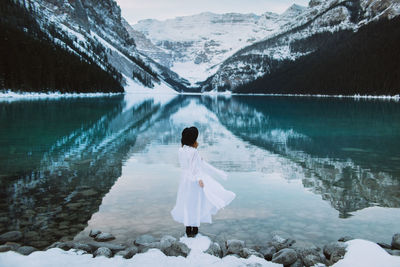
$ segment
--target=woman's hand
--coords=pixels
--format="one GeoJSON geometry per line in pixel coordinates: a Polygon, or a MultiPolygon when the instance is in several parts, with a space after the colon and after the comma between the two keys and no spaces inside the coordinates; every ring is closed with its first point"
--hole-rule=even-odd
{"type": "Polygon", "coordinates": [[[202,189],[204,186],[204,184],[202,180],[199,180],[199,185],[202,189]]]}

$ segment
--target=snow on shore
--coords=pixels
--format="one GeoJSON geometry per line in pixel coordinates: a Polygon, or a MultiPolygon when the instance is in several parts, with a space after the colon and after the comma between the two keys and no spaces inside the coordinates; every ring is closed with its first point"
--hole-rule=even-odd
{"type": "MultiPolygon", "coordinates": [[[[92,267],[113,266],[117,267],[122,266],[201,266],[245,266],[247,265],[271,267],[282,266],[281,264],[276,264],[254,256],[249,257],[248,259],[240,258],[230,255],[221,259],[203,252],[209,247],[211,240],[207,237],[200,234],[195,238],[180,237],[180,241],[186,244],[191,250],[190,254],[185,258],[181,256],[177,257],[167,256],[157,249],[151,249],[145,253],[141,254],[136,254],[132,259],[125,259],[120,256],[116,256],[112,258],[107,258],[102,256],[93,258],[91,254],[81,254],[84,252],[73,250],[65,251],[55,248],[44,251],[35,252],[28,256],[24,256],[12,251],[4,253],[0,253],[0,266],[26,267],[24,266],[36,267],[59,266],[57,267],[85,266],[92,267]]],[[[400,257],[390,255],[375,243],[365,240],[358,239],[345,242],[348,244],[346,256],[332,267],[376,267],[380,266],[389,267],[400,267],[400,257]]]]}
{"type": "Polygon", "coordinates": [[[272,263],[258,257],[252,256],[248,259],[238,258],[234,256],[227,256],[222,259],[202,252],[208,248],[211,242],[208,237],[199,234],[195,239],[183,237],[179,240],[186,244],[191,250],[190,254],[185,258],[181,256],[177,257],[167,256],[158,249],[151,249],[145,253],[141,254],[136,254],[132,259],[125,259],[120,256],[116,256],[112,258],[107,258],[102,256],[93,258],[91,254],[82,254],[82,251],[76,251],[72,250],[66,251],[56,248],[50,249],[46,251],[42,251],[34,252],[28,256],[24,256],[14,252],[0,253],[0,266],[5,267],[23,267],[27,266],[34,267],[51,267],[55,266],[60,267],[82,266],[89,267],[106,267],[111,266],[115,267],[130,266],[161,266],[165,267],[188,266],[244,266],[249,265],[271,267],[283,266],[279,264],[272,263]]]}
{"type": "Polygon", "coordinates": [[[28,92],[24,92],[18,93],[20,92],[7,91],[1,92],[0,90],[0,102],[11,102],[21,100],[25,100],[48,99],[71,98],[79,98],[98,97],[113,96],[118,95],[123,93],[66,93],[56,92],[42,93],[28,92]]]}
{"type": "Polygon", "coordinates": [[[360,239],[356,239],[346,242],[348,244],[347,251],[343,259],[332,266],[335,267],[400,267],[400,256],[393,256],[389,254],[382,248],[375,243],[365,240],[360,239]]]}

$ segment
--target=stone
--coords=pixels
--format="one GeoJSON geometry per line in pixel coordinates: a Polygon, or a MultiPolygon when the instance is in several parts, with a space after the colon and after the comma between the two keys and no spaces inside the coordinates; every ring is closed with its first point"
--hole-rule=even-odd
{"type": "Polygon", "coordinates": [[[333,242],[324,246],[323,251],[323,253],[327,259],[331,261],[333,263],[341,259],[345,255],[346,251],[347,244],[346,244],[342,242],[333,242]]]}
{"type": "Polygon", "coordinates": [[[304,266],[302,260],[301,259],[297,259],[295,262],[288,266],[291,267],[303,267],[304,266]]]}
{"type": "Polygon", "coordinates": [[[34,246],[32,247],[41,248],[39,249],[47,247],[49,244],[49,242],[47,241],[41,240],[37,240],[39,241],[33,241],[29,242],[29,245],[34,246]]]}
{"type": "Polygon", "coordinates": [[[55,248],[59,248],[67,251],[68,250],[72,248],[73,248],[73,244],[70,242],[61,242],[59,241],[54,243],[48,247],[46,248],[48,249],[55,248]]]}
{"type": "Polygon", "coordinates": [[[95,241],[100,242],[104,242],[112,240],[116,239],[115,238],[112,234],[108,233],[101,233],[97,235],[96,234],[95,241]]]}
{"type": "Polygon", "coordinates": [[[178,240],[175,237],[168,235],[164,236],[163,236],[160,241],[160,247],[162,248],[166,247],[164,248],[171,246],[172,243],[178,240]]]}
{"type": "Polygon", "coordinates": [[[12,250],[12,247],[8,245],[0,245],[0,252],[6,252],[12,250]]]}
{"type": "Polygon", "coordinates": [[[257,257],[264,258],[264,256],[260,253],[256,251],[253,249],[247,248],[243,248],[239,254],[240,257],[244,258],[248,258],[253,255],[257,257]]]}
{"type": "Polygon", "coordinates": [[[15,251],[20,247],[22,246],[18,243],[14,242],[6,242],[5,245],[10,246],[12,251],[15,251]]]}
{"type": "Polygon", "coordinates": [[[102,256],[109,258],[112,257],[112,252],[109,248],[105,247],[100,247],[94,252],[93,256],[94,255],[95,257],[102,256]]]}
{"type": "Polygon", "coordinates": [[[94,229],[90,230],[89,236],[93,238],[94,238],[98,235],[102,233],[100,230],[99,230],[94,229]]]}
{"type": "Polygon", "coordinates": [[[134,240],[135,245],[140,246],[140,245],[145,246],[156,241],[154,237],[150,235],[147,234],[139,236],[135,241],[134,240]]]}
{"type": "Polygon", "coordinates": [[[217,242],[212,242],[214,243],[211,243],[209,247],[205,252],[206,253],[217,257],[222,258],[223,254],[222,250],[220,246],[217,242]]]}
{"type": "Polygon", "coordinates": [[[187,257],[188,253],[189,255],[190,250],[187,245],[183,243],[178,241],[174,241],[170,246],[162,250],[163,253],[168,256],[180,256],[187,257]]]}
{"type": "Polygon", "coordinates": [[[397,233],[393,235],[391,244],[392,248],[392,249],[396,249],[400,250],[400,233],[397,233]]]}
{"type": "Polygon", "coordinates": [[[340,242],[345,242],[355,239],[353,237],[349,236],[345,236],[340,238],[337,240],[340,242]]]}
{"type": "Polygon", "coordinates": [[[321,251],[321,249],[313,245],[310,247],[296,246],[292,248],[297,252],[298,258],[300,258],[301,259],[305,266],[313,266],[317,264],[318,263],[323,263],[325,262],[325,258],[321,251]]]}
{"type": "Polygon", "coordinates": [[[265,260],[270,261],[272,260],[273,254],[275,254],[277,251],[275,247],[273,246],[268,246],[270,247],[265,247],[261,248],[259,252],[262,254],[263,254],[265,260]]]}
{"type": "Polygon", "coordinates": [[[320,259],[319,255],[309,254],[302,258],[303,262],[306,267],[310,267],[316,265],[317,263],[321,263],[321,259],[320,259]]]}
{"type": "Polygon", "coordinates": [[[296,241],[292,239],[288,238],[287,239],[282,237],[278,235],[274,235],[271,242],[269,243],[271,244],[275,247],[277,251],[281,250],[282,249],[291,247],[296,241]]]}
{"type": "Polygon", "coordinates": [[[395,256],[400,256],[400,250],[393,250],[385,249],[390,255],[395,256]]]}
{"type": "Polygon", "coordinates": [[[21,240],[23,236],[21,232],[19,231],[9,231],[11,232],[7,232],[1,235],[0,236],[0,244],[2,244],[9,241],[15,242],[21,240]]]}
{"type": "Polygon", "coordinates": [[[119,251],[125,250],[126,248],[126,246],[120,245],[104,242],[98,242],[93,241],[88,243],[88,245],[93,249],[91,250],[96,250],[101,247],[105,247],[108,248],[115,253],[119,251]]]}
{"type": "Polygon", "coordinates": [[[130,259],[131,258],[139,252],[137,247],[130,247],[122,251],[120,251],[114,255],[119,255],[126,259],[130,259]]]}
{"type": "Polygon", "coordinates": [[[244,247],[245,245],[244,241],[240,240],[236,240],[235,239],[231,240],[227,240],[226,242],[227,252],[228,256],[230,254],[235,254],[239,255],[239,254],[244,247]]]}
{"type": "Polygon", "coordinates": [[[391,249],[392,247],[392,246],[386,243],[380,242],[376,243],[381,247],[385,249],[391,249]]]}
{"type": "Polygon", "coordinates": [[[19,253],[23,255],[28,255],[35,251],[37,251],[37,249],[33,247],[29,246],[22,246],[18,248],[17,251],[19,253]]]}
{"type": "Polygon", "coordinates": [[[82,250],[86,252],[91,253],[92,251],[92,247],[87,244],[79,243],[74,243],[73,246],[74,249],[82,250]]]}
{"type": "Polygon", "coordinates": [[[273,255],[272,262],[277,263],[285,265],[284,266],[293,264],[298,259],[296,251],[293,249],[288,248],[284,248],[273,255]]]}

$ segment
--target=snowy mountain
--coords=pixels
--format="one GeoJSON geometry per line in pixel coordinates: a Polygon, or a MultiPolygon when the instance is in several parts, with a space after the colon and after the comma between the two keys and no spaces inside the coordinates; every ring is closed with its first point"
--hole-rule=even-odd
{"type": "Polygon", "coordinates": [[[153,20],[154,19],[143,20],[132,26],[133,29],[129,31],[131,35],[136,41],[138,51],[149,56],[164,66],[169,67],[174,71],[194,84],[205,79],[216,72],[219,64],[239,50],[239,49],[254,43],[274,34],[278,33],[283,25],[294,19],[306,9],[300,6],[294,5],[284,13],[280,15],[268,12],[261,15],[231,13],[225,14],[203,13],[192,16],[179,17],[163,21],[153,20]]]}
{"type": "Polygon", "coordinates": [[[311,0],[307,9],[297,9],[294,5],[281,16],[295,13],[296,15],[290,19],[277,31],[263,40],[241,49],[223,62],[219,67],[218,71],[202,84],[202,90],[233,90],[237,87],[252,81],[279,68],[282,61],[287,60],[294,61],[300,57],[311,53],[317,50],[324,42],[325,38],[318,38],[324,33],[333,33],[347,30],[355,32],[361,27],[375,21],[382,19],[391,19],[400,14],[400,0],[363,0],[349,1],[331,0],[327,1],[311,0]]]}
{"type": "Polygon", "coordinates": [[[136,47],[135,41],[129,34],[123,24],[123,20],[119,6],[112,0],[97,1],[89,0],[60,1],[48,0],[34,0],[30,1],[18,0],[33,12],[35,17],[42,28],[54,41],[68,50],[79,55],[85,55],[91,58],[100,66],[105,69],[108,64],[112,66],[123,75],[125,79],[125,83],[133,79],[138,86],[152,88],[158,84],[164,84],[171,88],[186,87],[180,83],[186,83],[176,74],[167,70],[147,57],[139,53],[136,47]]]}

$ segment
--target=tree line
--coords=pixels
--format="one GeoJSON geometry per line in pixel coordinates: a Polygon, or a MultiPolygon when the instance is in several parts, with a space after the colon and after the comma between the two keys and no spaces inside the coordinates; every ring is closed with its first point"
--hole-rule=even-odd
{"type": "Polygon", "coordinates": [[[396,95],[400,93],[400,16],[389,20],[385,19],[371,23],[360,28],[357,32],[341,31],[333,33],[319,34],[302,41],[292,44],[292,49],[299,51],[307,50],[308,45],[315,46],[319,43],[317,50],[294,61],[285,60],[276,68],[271,69],[271,72],[251,82],[238,87],[234,92],[243,93],[266,93],[289,94],[303,94],[352,95],[356,94],[367,95],[396,95]]]}
{"type": "Polygon", "coordinates": [[[90,57],[73,46],[73,40],[68,39],[66,35],[58,34],[64,45],[56,44],[50,32],[56,35],[56,28],[52,25],[48,25],[46,33],[36,21],[32,10],[26,8],[17,1],[3,0],[0,3],[0,39],[0,89],[18,91],[41,92],[57,91],[65,93],[70,92],[123,92],[122,81],[122,75],[108,63],[105,53],[102,57],[102,68],[90,57]]]}

